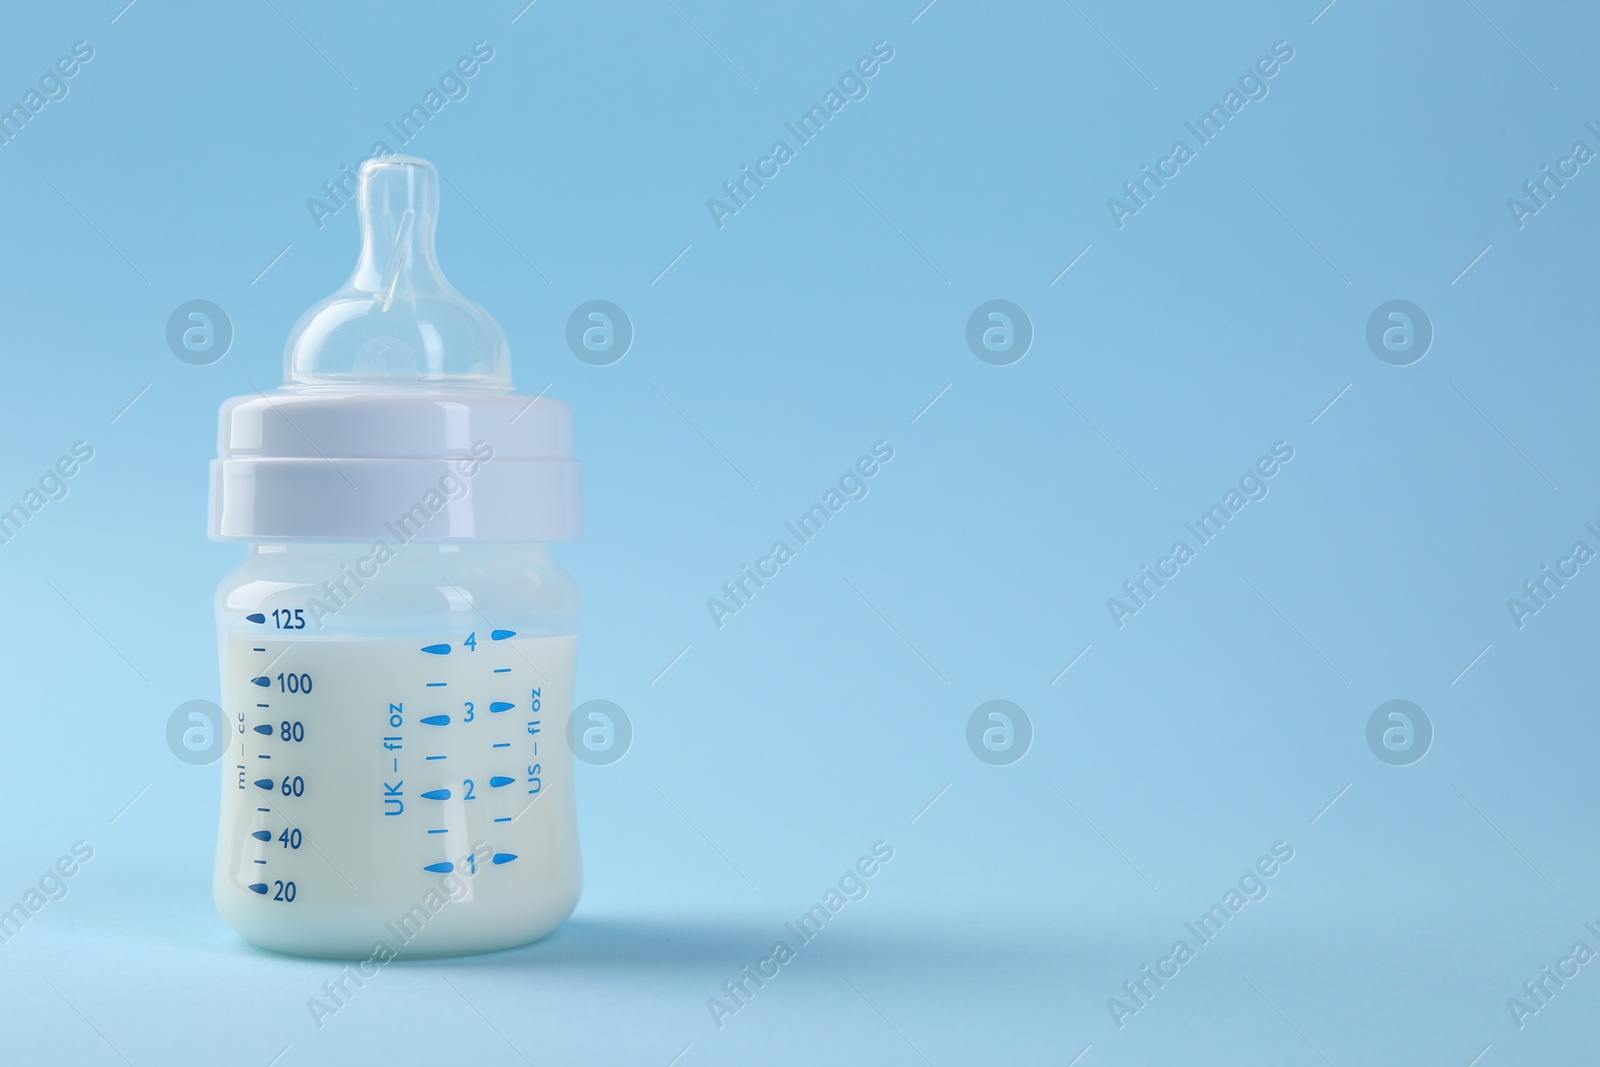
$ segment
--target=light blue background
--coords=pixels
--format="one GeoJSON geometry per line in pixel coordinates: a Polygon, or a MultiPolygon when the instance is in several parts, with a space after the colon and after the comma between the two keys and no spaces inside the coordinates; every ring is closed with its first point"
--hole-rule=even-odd
{"type": "Polygon", "coordinates": [[[1586,5],[1473,2],[1198,5],[674,2],[321,5],[289,0],[221,6],[114,0],[9,11],[0,41],[0,101],[14,101],[78,39],[96,56],[0,154],[4,217],[0,499],[8,506],[79,438],[96,456],[0,553],[6,725],[0,744],[0,902],[8,906],[78,839],[96,856],[0,953],[0,1056],[9,1062],[492,1063],[1002,1063],[1549,1064],[1592,1056],[1600,967],[1592,963],[1519,1031],[1505,1002],[1599,923],[1594,624],[1600,577],[1587,568],[1519,632],[1504,603],[1600,519],[1593,406],[1600,178],[1589,165],[1519,231],[1505,202],[1600,120],[1596,13],[1586,5]],[[491,957],[389,967],[319,1032],[304,1005],[339,968],[255,951],[224,927],[209,899],[218,770],[174,760],[162,733],[174,706],[219,695],[210,595],[241,549],[205,540],[207,470],[222,400],[277,384],[288,327],[354,263],[354,211],[316,227],[305,204],[480,39],[496,56],[408,147],[446,176],[440,254],[454,284],[496,315],[512,341],[518,387],[572,404],[585,468],[586,538],[557,550],[586,591],[578,694],[628,708],[637,738],[621,763],[579,770],[587,891],[571,922],[545,943],[491,957]],[[870,488],[720,632],[704,604],[879,439],[897,452],[870,488]],[[782,974],[719,1031],[705,1003],[880,838],[896,857],[782,974]],[[896,51],[869,88],[720,231],[704,204],[881,39],[896,51]],[[1120,632],[1106,602],[1280,439],[1296,458],[1120,632]],[[1121,1031],[1105,1005],[1277,840],[1296,858],[1121,1031]],[[1120,231],[1105,205],[1279,40],[1295,58],[1120,231]],[[223,305],[237,333],[227,358],[204,369],[180,363],[163,340],[168,314],[194,297],[223,305]],[[594,297],[624,306],[638,337],[620,364],[589,367],[565,348],[566,316],[594,297]],[[1395,297],[1420,303],[1437,330],[1431,352],[1409,368],[1380,363],[1363,336],[1372,309],[1395,297]],[[1421,704],[1438,734],[1421,763],[1392,768],[1367,750],[1367,716],[1394,697],[1421,704]],[[967,316],[992,297],[1022,305],[1037,335],[1021,362],[993,368],[966,348],[967,316]],[[966,749],[968,714],[995,697],[1025,708],[1036,736],[1021,762],[993,768],[966,749]]]}

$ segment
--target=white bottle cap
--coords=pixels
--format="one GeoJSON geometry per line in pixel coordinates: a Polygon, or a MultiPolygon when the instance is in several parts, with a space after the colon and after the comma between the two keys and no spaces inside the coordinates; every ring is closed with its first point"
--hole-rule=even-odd
{"type": "Polygon", "coordinates": [[[511,393],[509,348],[495,319],[451,288],[439,269],[433,247],[439,197],[437,170],[421,159],[393,156],[367,162],[360,173],[359,203],[364,245],[356,270],[342,289],[302,315],[287,343],[285,386],[274,393],[232,399],[221,407],[218,459],[212,462],[210,536],[240,540],[549,541],[576,538],[581,532],[579,464],[573,459],[572,412],[560,401],[511,393]]]}

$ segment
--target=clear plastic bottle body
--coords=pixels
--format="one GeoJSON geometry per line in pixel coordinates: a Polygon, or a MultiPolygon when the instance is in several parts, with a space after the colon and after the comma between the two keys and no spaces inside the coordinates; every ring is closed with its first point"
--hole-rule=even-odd
{"type": "Polygon", "coordinates": [[[510,947],[545,936],[571,914],[581,891],[571,752],[565,736],[572,706],[579,599],[576,584],[540,544],[385,542],[374,544],[257,543],[219,589],[216,602],[225,712],[232,740],[224,761],[214,896],[220,912],[238,933],[264,947],[304,955],[359,959],[458,954],[510,947]]]}

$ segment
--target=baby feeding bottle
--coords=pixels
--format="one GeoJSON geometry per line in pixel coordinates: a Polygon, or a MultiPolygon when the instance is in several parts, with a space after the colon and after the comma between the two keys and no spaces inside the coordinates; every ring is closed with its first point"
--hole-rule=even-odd
{"type": "Polygon", "coordinates": [[[258,945],[290,953],[366,960],[476,952],[519,945],[549,933],[574,910],[581,888],[570,749],[565,741],[573,695],[579,595],[574,579],[552,561],[547,545],[580,533],[580,491],[569,407],[556,400],[514,394],[507,341],[493,317],[455,291],[440,271],[434,248],[440,177],[424,160],[391,156],[366,162],[360,176],[361,254],[345,287],[304,314],[289,336],[281,390],[229,400],[220,411],[219,458],[212,464],[210,536],[248,543],[246,562],[223,581],[217,595],[223,710],[229,732],[213,888],[218,910],[237,932],[258,945]]]}

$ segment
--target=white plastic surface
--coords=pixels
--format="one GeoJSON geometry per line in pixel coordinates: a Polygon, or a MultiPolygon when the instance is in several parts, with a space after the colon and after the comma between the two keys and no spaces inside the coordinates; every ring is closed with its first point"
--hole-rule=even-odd
{"type": "Polygon", "coordinates": [[[556,541],[577,538],[581,532],[580,471],[572,457],[571,409],[557,400],[506,395],[348,394],[320,392],[236,398],[222,408],[219,458],[212,465],[210,533],[215,538],[245,540],[369,540],[402,536],[404,540],[556,541]]]}

